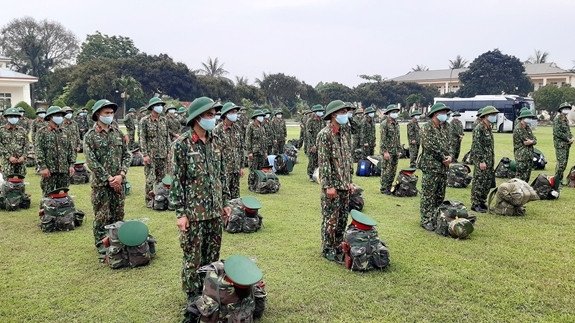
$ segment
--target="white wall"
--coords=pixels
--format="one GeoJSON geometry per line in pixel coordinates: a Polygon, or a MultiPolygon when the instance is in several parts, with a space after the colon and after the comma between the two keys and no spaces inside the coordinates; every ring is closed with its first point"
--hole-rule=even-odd
{"type": "Polygon", "coordinates": [[[8,86],[2,85],[2,82],[0,82],[0,93],[11,93],[11,104],[14,105],[21,101],[24,101],[31,105],[30,91],[30,87],[29,84],[28,84],[21,86],[8,86]]]}

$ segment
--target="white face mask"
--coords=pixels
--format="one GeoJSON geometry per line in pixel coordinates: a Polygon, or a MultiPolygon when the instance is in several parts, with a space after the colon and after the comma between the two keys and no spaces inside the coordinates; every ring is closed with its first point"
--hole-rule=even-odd
{"type": "Polygon", "coordinates": [[[325,113],[321,111],[317,111],[316,114],[318,117],[322,117],[324,114],[325,113]]]}
{"type": "Polygon", "coordinates": [[[71,113],[67,113],[65,116],[66,119],[71,119],[72,118],[72,114],[71,113]]]}
{"type": "Polygon", "coordinates": [[[43,119],[44,118],[46,114],[44,113],[38,113],[38,116],[43,119]]]}
{"type": "Polygon", "coordinates": [[[216,115],[215,118],[216,120],[220,120],[221,116],[220,115],[216,115]]]}
{"type": "Polygon", "coordinates": [[[563,114],[567,115],[572,111],[569,109],[563,109],[562,112],[563,114]]]}
{"type": "Polygon", "coordinates": [[[267,119],[271,118],[270,117],[270,114],[266,114],[265,117],[267,119]]]}
{"type": "Polygon", "coordinates": [[[348,111],[347,113],[348,117],[349,118],[353,117],[353,112],[352,111],[348,111]]]}
{"type": "Polygon", "coordinates": [[[279,114],[275,116],[279,119],[282,119],[282,115],[280,114],[279,114]]]}
{"type": "Polygon", "coordinates": [[[398,113],[390,113],[390,117],[393,119],[397,119],[398,117],[398,113]]]}
{"type": "Polygon", "coordinates": [[[418,115],[416,115],[415,118],[416,120],[420,120],[420,116],[418,115]]]}
{"type": "Polygon", "coordinates": [[[155,106],[154,105],[153,109],[156,113],[161,114],[163,111],[163,106],[159,105],[155,106]]]}
{"type": "Polygon", "coordinates": [[[371,112],[373,113],[369,113],[368,116],[372,118],[374,117],[375,113],[371,112]]]}
{"type": "Polygon", "coordinates": [[[263,116],[259,116],[255,118],[261,123],[262,121],[263,123],[264,117],[263,116]]]}
{"type": "Polygon", "coordinates": [[[176,112],[176,110],[172,109],[168,110],[168,113],[171,114],[175,114],[176,112]]]}

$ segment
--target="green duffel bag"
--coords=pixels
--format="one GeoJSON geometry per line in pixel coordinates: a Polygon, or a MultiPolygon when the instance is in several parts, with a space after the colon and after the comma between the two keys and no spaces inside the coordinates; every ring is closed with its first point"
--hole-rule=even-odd
{"type": "Polygon", "coordinates": [[[253,192],[261,194],[270,194],[277,193],[279,190],[281,185],[277,176],[273,172],[270,167],[269,169],[255,170],[254,172],[257,177],[253,188],[252,189],[253,192]]]}
{"type": "Polygon", "coordinates": [[[107,249],[104,261],[110,268],[115,269],[126,267],[132,268],[147,265],[155,255],[155,247],[156,241],[149,233],[148,227],[142,222],[137,220],[130,220],[128,221],[119,221],[113,224],[104,227],[108,229],[108,236],[101,241],[107,249]]]}
{"type": "Polygon", "coordinates": [[[464,204],[459,201],[449,200],[445,200],[438,208],[435,215],[435,232],[438,234],[455,238],[463,239],[469,236],[474,230],[473,226],[476,220],[475,216],[469,214],[467,209],[464,204]]]}

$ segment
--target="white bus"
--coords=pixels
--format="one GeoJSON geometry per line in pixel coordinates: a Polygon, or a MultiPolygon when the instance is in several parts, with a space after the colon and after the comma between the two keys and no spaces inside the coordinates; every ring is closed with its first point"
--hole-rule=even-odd
{"type": "MultiPolygon", "coordinates": [[[[522,97],[515,95],[478,95],[471,98],[444,98],[440,97],[434,98],[434,103],[443,103],[451,108],[452,111],[458,111],[462,114],[460,118],[465,130],[469,131],[473,130],[473,124],[476,119],[476,114],[479,109],[489,105],[496,107],[500,112],[497,117],[496,128],[498,132],[512,132],[516,118],[519,114],[521,109],[525,107],[530,109],[533,114],[536,115],[536,111],[533,99],[526,97],[522,97]]],[[[532,128],[536,127],[536,123],[533,123],[532,128]]]]}

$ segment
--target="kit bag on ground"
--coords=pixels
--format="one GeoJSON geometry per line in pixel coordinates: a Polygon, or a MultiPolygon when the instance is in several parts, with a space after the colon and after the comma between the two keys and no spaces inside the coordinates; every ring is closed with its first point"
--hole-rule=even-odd
{"type": "Polygon", "coordinates": [[[319,175],[319,168],[316,168],[313,173],[312,176],[312,180],[317,183],[320,184],[321,184],[321,181],[319,175]]]}
{"type": "Polygon", "coordinates": [[[399,153],[399,158],[410,158],[410,155],[409,148],[405,148],[405,144],[402,144],[401,146],[400,155],[399,153]]]}
{"type": "Polygon", "coordinates": [[[302,145],[303,141],[303,139],[294,139],[296,138],[288,140],[286,145],[289,144],[293,145],[296,149],[300,149],[302,145]]]}
{"type": "Polygon", "coordinates": [[[525,204],[531,201],[539,200],[540,199],[536,191],[526,182],[516,178],[514,178],[500,185],[495,189],[490,192],[488,198],[489,212],[497,215],[514,216],[521,216],[525,215],[525,204]],[[495,197],[495,203],[493,207],[491,206],[495,197]]]}
{"type": "Polygon", "coordinates": [[[9,211],[17,211],[20,209],[26,209],[30,208],[30,195],[25,193],[25,189],[24,176],[17,174],[11,174],[7,176],[1,186],[0,195],[0,208],[9,211]]]}
{"type": "Polygon", "coordinates": [[[275,173],[279,175],[288,175],[293,171],[294,165],[292,160],[285,154],[280,154],[282,155],[272,156],[273,160],[275,173]]]}
{"type": "Polygon", "coordinates": [[[367,159],[372,163],[371,172],[371,176],[381,176],[381,172],[383,157],[379,155],[380,156],[375,155],[377,156],[368,156],[367,159]]]}
{"type": "Polygon", "coordinates": [[[543,174],[539,174],[534,180],[531,185],[531,186],[535,191],[541,200],[553,200],[559,198],[559,192],[554,189],[555,183],[554,176],[551,176],[543,174]]]}
{"type": "Polygon", "coordinates": [[[465,164],[471,164],[471,158],[470,151],[466,153],[463,157],[462,163],[463,162],[465,164]]]}
{"type": "MultiPolygon", "coordinates": [[[[232,212],[224,225],[225,231],[231,233],[252,233],[258,231],[262,226],[263,216],[259,214],[259,209],[250,209],[244,208],[244,203],[242,202],[242,198],[237,198],[229,201],[230,207],[232,208],[232,212]]],[[[243,198],[247,199],[248,197],[243,198]]]]}
{"type": "Polygon", "coordinates": [[[81,211],[76,209],[72,198],[67,194],[68,190],[67,188],[61,188],[49,193],[48,196],[41,200],[41,209],[39,213],[41,222],[40,227],[43,232],[66,231],[74,230],[77,227],[82,225],[85,214],[81,211]]]}
{"type": "Polygon", "coordinates": [[[36,155],[34,150],[34,146],[31,142],[29,146],[27,152],[26,159],[25,163],[26,167],[35,167],[36,165],[36,155]]]}
{"type": "Polygon", "coordinates": [[[298,147],[291,142],[295,139],[292,139],[285,144],[284,151],[284,155],[288,157],[294,165],[297,164],[298,151],[298,147]]]}
{"type": "Polygon", "coordinates": [[[399,175],[398,173],[397,179],[391,189],[391,193],[396,196],[401,197],[412,197],[417,196],[418,192],[417,185],[418,181],[418,177],[415,173],[415,168],[409,168],[400,170],[399,175]]]}
{"type": "Polygon", "coordinates": [[[575,166],[573,166],[570,170],[570,171],[567,177],[567,181],[566,183],[568,187],[575,188],[575,166]]]}
{"type": "Polygon", "coordinates": [[[472,179],[470,167],[464,164],[451,164],[448,172],[447,181],[447,186],[455,188],[465,188],[471,183],[472,179]]]}
{"type": "Polygon", "coordinates": [[[373,171],[372,168],[375,167],[372,163],[372,162],[366,159],[363,159],[358,161],[357,165],[356,176],[365,177],[372,176],[373,171]]]}
{"type": "Polygon", "coordinates": [[[511,169],[511,165],[512,161],[507,157],[503,157],[500,161],[496,168],[494,173],[496,178],[512,178],[514,177],[514,173],[511,169]]]}
{"type": "Polygon", "coordinates": [[[130,166],[144,166],[143,157],[142,153],[138,149],[131,151],[131,159],[130,166]]]}
{"type": "Polygon", "coordinates": [[[344,240],[342,243],[342,249],[344,253],[344,263],[347,268],[353,271],[364,271],[376,269],[384,269],[390,265],[389,250],[384,241],[380,240],[377,229],[375,227],[375,222],[365,224],[366,220],[361,222],[357,220],[358,216],[365,216],[363,213],[353,210],[352,215],[353,220],[346,230],[344,240]]]}
{"type": "Polygon", "coordinates": [[[175,208],[169,197],[170,186],[166,185],[163,181],[154,185],[154,189],[152,192],[153,197],[152,208],[154,210],[162,211],[165,210],[174,210],[175,208]]]}
{"type": "Polygon", "coordinates": [[[475,216],[469,214],[467,208],[460,201],[446,200],[438,208],[435,215],[435,232],[441,235],[461,239],[467,238],[474,230],[474,224],[476,220],[475,216]]]}
{"type": "Polygon", "coordinates": [[[74,169],[75,170],[74,174],[71,178],[71,184],[79,185],[82,184],[88,183],[90,182],[90,178],[91,172],[88,171],[85,166],[77,167],[75,164],[74,169]]]}
{"type": "Polygon", "coordinates": [[[119,221],[113,224],[105,226],[108,231],[108,236],[101,241],[107,249],[104,261],[110,268],[115,269],[126,267],[135,267],[147,265],[155,255],[155,246],[156,242],[153,236],[149,235],[148,227],[143,222],[136,220],[131,220],[127,221],[119,221]]]}
{"type": "Polygon", "coordinates": [[[354,193],[350,194],[349,203],[349,211],[353,210],[362,211],[362,210],[364,206],[364,198],[362,194],[364,190],[360,187],[355,184],[353,184],[354,188],[354,193]]]}
{"type": "Polygon", "coordinates": [[[274,173],[271,167],[267,167],[260,170],[256,170],[254,171],[256,179],[254,186],[250,190],[256,193],[263,194],[270,194],[278,192],[281,186],[278,177],[274,173]]]}
{"type": "Polygon", "coordinates": [[[534,170],[541,170],[545,169],[547,162],[545,157],[541,151],[535,148],[534,147],[533,167],[534,170]]]}

